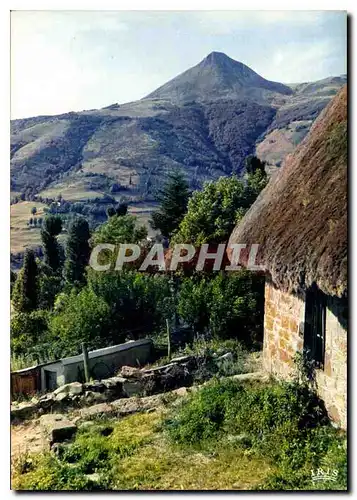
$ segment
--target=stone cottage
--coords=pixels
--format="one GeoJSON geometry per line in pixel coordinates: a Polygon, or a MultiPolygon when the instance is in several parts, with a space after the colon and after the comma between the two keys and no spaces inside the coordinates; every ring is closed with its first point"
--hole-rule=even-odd
{"type": "MultiPolygon", "coordinates": [[[[305,139],[287,159],[281,169],[274,175],[246,215],[233,231],[229,243],[246,245],[244,252],[253,244],[258,244],[257,263],[266,274],[263,360],[264,369],[278,376],[286,378],[293,372],[295,352],[304,352],[314,366],[317,392],[324,401],[331,418],[344,429],[347,424],[347,334],[348,312],[347,289],[347,90],[345,86],[319,116],[305,139]]],[[[243,254],[240,264],[246,265],[247,261],[243,254]]]]}

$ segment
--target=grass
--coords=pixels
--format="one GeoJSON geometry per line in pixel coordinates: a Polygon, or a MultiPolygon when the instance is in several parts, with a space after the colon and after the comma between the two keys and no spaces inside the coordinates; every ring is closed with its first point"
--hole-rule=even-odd
{"type": "Polygon", "coordinates": [[[105,192],[99,191],[95,191],[90,189],[90,179],[84,177],[77,179],[72,178],[67,181],[57,183],[55,187],[50,187],[39,194],[44,198],[56,198],[60,193],[64,200],[73,202],[84,201],[88,199],[101,198],[105,192]]]}
{"type": "MultiPolygon", "coordinates": [[[[10,206],[10,249],[12,253],[22,252],[27,248],[33,248],[41,245],[41,230],[39,226],[35,227],[26,225],[31,217],[41,218],[45,217],[44,209],[46,205],[42,203],[34,201],[23,201],[10,206]],[[35,206],[37,210],[35,216],[32,215],[31,210],[35,206]]],[[[62,243],[65,237],[64,233],[59,236],[59,241],[62,243]]]]}
{"type": "Polygon", "coordinates": [[[275,464],[275,469],[256,488],[263,490],[308,490],[312,489],[333,490],[347,490],[347,443],[345,433],[331,426],[322,402],[307,386],[292,382],[280,382],[240,384],[227,380],[223,382],[213,382],[192,395],[165,420],[165,426],[172,442],[183,449],[190,448],[207,452],[216,449],[218,443],[225,444],[227,451],[231,446],[246,449],[250,456],[263,458],[270,464],[275,464]],[[311,471],[321,469],[337,472],[336,482],[326,479],[315,484],[312,480],[311,471]]]}
{"type": "Polygon", "coordinates": [[[58,457],[50,453],[25,454],[14,459],[12,466],[12,488],[16,490],[107,490],[163,490],[204,489],[213,490],[248,489],[255,488],[275,468],[259,457],[252,457],[243,450],[227,449],[220,445],[215,453],[204,453],[193,450],[183,450],[170,443],[162,429],[162,415],[158,412],[144,414],[135,415],[119,420],[99,421],[80,431],[72,444],[62,446],[58,457]],[[92,481],[90,474],[99,474],[98,481],[92,481]]]}
{"type": "Polygon", "coordinates": [[[31,212],[32,207],[36,207],[37,211],[35,218],[44,217],[44,209],[47,205],[37,202],[23,201],[16,204],[11,205],[10,210],[10,220],[11,230],[10,234],[11,240],[11,252],[16,253],[22,251],[26,248],[38,246],[41,242],[40,233],[40,227],[29,227],[27,224],[30,218],[34,217],[31,212]]]}
{"type": "Polygon", "coordinates": [[[303,387],[292,383],[238,384],[230,381],[222,382],[215,381],[179,402],[172,402],[165,410],[130,416],[120,420],[100,420],[89,422],[79,430],[73,442],[61,444],[57,455],[48,452],[21,455],[14,459],[12,469],[12,488],[16,490],[260,490],[341,490],[346,489],[347,461],[344,433],[331,427],[323,413],[319,412],[315,396],[303,387]],[[338,471],[337,483],[326,480],[316,484],[311,481],[311,470],[319,467],[338,471]]]}

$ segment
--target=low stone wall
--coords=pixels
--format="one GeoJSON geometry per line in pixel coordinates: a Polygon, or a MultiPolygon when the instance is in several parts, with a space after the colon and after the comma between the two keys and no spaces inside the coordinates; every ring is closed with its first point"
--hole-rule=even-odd
{"type": "MultiPolygon", "coordinates": [[[[264,330],[263,365],[264,369],[275,376],[283,378],[290,378],[294,372],[294,357],[297,352],[302,352],[304,342],[305,298],[285,293],[275,287],[267,280],[265,288],[265,307],[264,330]]],[[[339,319],[338,305],[335,300],[329,297],[327,305],[326,318],[325,359],[323,369],[317,369],[315,374],[318,394],[324,400],[326,408],[332,420],[345,429],[347,425],[347,333],[339,319]]]]}

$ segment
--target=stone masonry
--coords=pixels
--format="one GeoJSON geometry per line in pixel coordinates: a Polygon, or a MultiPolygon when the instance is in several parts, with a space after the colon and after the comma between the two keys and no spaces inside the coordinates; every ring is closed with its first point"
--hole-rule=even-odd
{"type": "MultiPolygon", "coordinates": [[[[294,372],[294,364],[293,360],[295,353],[303,350],[305,307],[304,297],[299,297],[284,292],[274,287],[268,280],[265,287],[264,344],[263,353],[263,364],[265,370],[280,378],[290,378],[294,372]]],[[[344,429],[347,425],[347,332],[343,327],[335,314],[337,309],[333,300],[330,296],[327,301],[325,352],[324,369],[316,369],[317,392],[324,402],[331,419],[344,429]]]]}

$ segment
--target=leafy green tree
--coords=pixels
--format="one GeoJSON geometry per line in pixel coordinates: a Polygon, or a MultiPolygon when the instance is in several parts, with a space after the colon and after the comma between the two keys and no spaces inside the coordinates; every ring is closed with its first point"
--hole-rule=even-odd
{"type": "Polygon", "coordinates": [[[159,210],[152,214],[152,218],[151,225],[153,229],[160,230],[164,237],[169,238],[178,227],[186,212],[189,195],[189,187],[183,175],[180,171],[176,170],[171,172],[165,185],[159,192],[157,196],[157,200],[160,205],[159,210]]]}
{"type": "Polygon", "coordinates": [[[61,258],[59,245],[57,240],[57,236],[61,233],[62,229],[62,221],[60,217],[53,215],[48,215],[44,220],[42,224],[41,233],[41,238],[43,247],[44,255],[44,261],[55,273],[59,270],[61,266],[61,258]]]}
{"type": "Polygon", "coordinates": [[[61,298],[61,306],[58,312],[53,314],[50,321],[49,328],[52,336],[61,340],[68,353],[74,353],[79,351],[81,342],[85,341],[91,346],[100,346],[100,339],[106,339],[109,312],[110,308],[104,299],[95,294],[93,290],[85,286],[78,294],[74,289],[68,294],[64,294],[61,298]]]}
{"type": "Polygon", "coordinates": [[[27,248],[24,258],[23,266],[19,273],[13,290],[12,299],[13,305],[16,311],[21,312],[29,312],[35,310],[37,306],[37,285],[38,269],[33,250],[27,248]]]}
{"type": "Polygon", "coordinates": [[[174,235],[173,242],[178,243],[190,243],[198,246],[204,243],[219,243],[227,241],[235,225],[244,214],[249,205],[247,201],[244,183],[235,176],[230,177],[222,177],[216,181],[210,181],[205,183],[202,191],[195,191],[189,200],[187,213],[183,219],[179,227],[178,232],[174,235]]]}
{"type": "Polygon", "coordinates": [[[63,282],[62,277],[53,271],[49,266],[42,262],[39,268],[38,285],[38,308],[45,310],[49,310],[53,308],[54,302],[56,297],[61,291],[63,286],[63,282]]]}
{"type": "Polygon", "coordinates": [[[89,226],[87,220],[82,217],[76,217],[71,223],[69,227],[66,248],[66,259],[64,269],[64,274],[66,282],[72,285],[79,285],[85,283],[85,269],[88,264],[90,255],[90,248],[89,244],[90,234],[89,226]]]}
{"type": "Polygon", "coordinates": [[[166,317],[171,317],[173,312],[173,304],[171,298],[169,277],[165,275],[148,275],[134,271],[112,272],[96,272],[91,269],[88,273],[88,285],[95,293],[99,297],[105,300],[109,307],[107,331],[106,336],[107,340],[116,343],[124,341],[127,336],[137,338],[159,329],[164,325],[166,317]]]}
{"type": "Polygon", "coordinates": [[[261,341],[263,325],[264,305],[264,279],[250,272],[243,270],[239,272],[227,274],[220,273],[212,277],[203,274],[183,279],[179,295],[178,311],[182,319],[191,326],[196,334],[208,334],[220,338],[235,338],[248,344],[261,341]]]}
{"type": "Polygon", "coordinates": [[[11,350],[12,354],[28,354],[34,346],[44,340],[45,334],[48,329],[48,324],[49,314],[47,311],[37,310],[29,313],[27,312],[20,312],[14,315],[11,319],[10,327],[11,337],[11,350]]]}
{"type": "Polygon", "coordinates": [[[144,226],[138,227],[137,224],[137,217],[130,215],[121,216],[115,215],[108,219],[108,221],[101,225],[95,232],[92,238],[93,244],[106,243],[116,244],[125,243],[137,243],[144,239],[147,235],[147,231],[144,226]]]}

